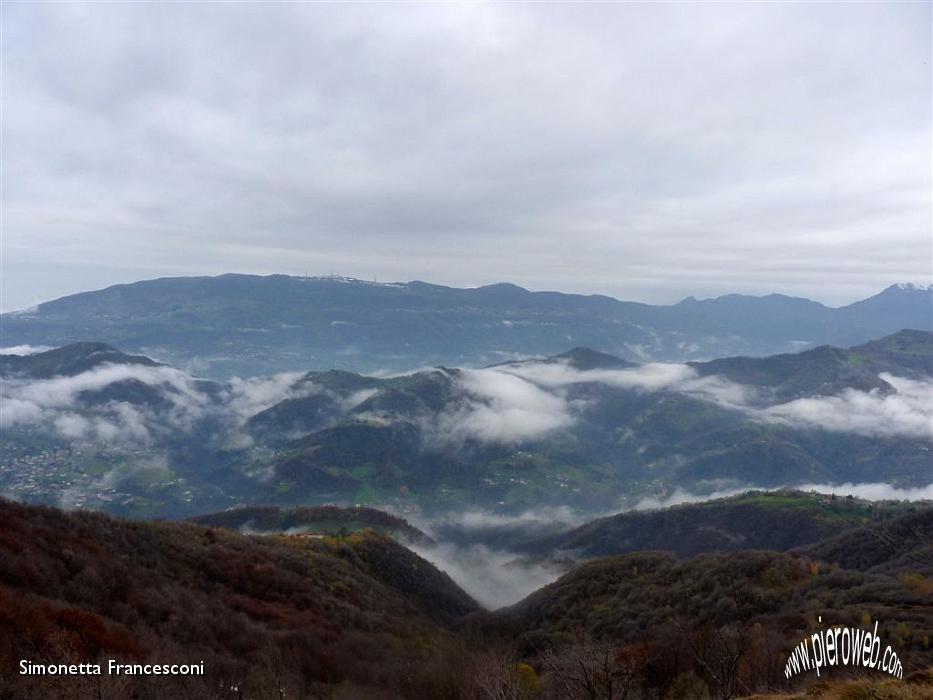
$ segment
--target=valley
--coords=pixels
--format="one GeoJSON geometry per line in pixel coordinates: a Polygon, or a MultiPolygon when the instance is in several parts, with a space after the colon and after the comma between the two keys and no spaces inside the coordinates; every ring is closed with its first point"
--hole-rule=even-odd
{"type": "Polygon", "coordinates": [[[26,356],[2,355],[4,440],[0,452],[0,492],[18,500],[96,509],[135,517],[180,516],[244,505],[367,505],[404,515],[433,517],[470,507],[511,514],[542,507],[565,507],[588,514],[619,510],[650,497],[663,502],[681,490],[700,495],[739,490],[816,484],[883,483],[902,489],[926,487],[930,478],[933,333],[905,331],[849,349],[827,347],[764,358],[730,358],[691,364],[634,363],[582,347],[550,358],[517,360],[481,369],[438,368],[386,377],[327,370],[216,382],[98,343],[83,343],[26,356]]]}
{"type": "Polygon", "coordinates": [[[476,2],[385,0],[0,0],[0,700],[933,700],[933,249],[931,1],[567,0],[476,2]]]}
{"type": "MultiPolygon", "coordinates": [[[[373,512],[234,512],[198,519],[201,524],[128,522],[97,513],[62,511],[0,500],[0,661],[6,669],[21,657],[43,662],[204,663],[204,677],[49,677],[0,676],[0,695],[13,698],[163,696],[168,690],[179,697],[318,697],[477,698],[494,691],[518,699],[572,697],[590,682],[620,685],[637,694],[731,697],[755,692],[801,690],[807,679],[785,679],[786,650],[810,628],[815,617],[841,624],[879,620],[882,635],[894,645],[907,672],[898,698],[924,697],[933,687],[920,669],[933,663],[933,590],[933,506],[833,502],[825,508],[846,530],[788,549],[738,549],[696,541],[687,556],[651,549],[591,558],[513,605],[493,611],[483,609],[448,576],[388,536],[368,527],[371,522],[405,524],[373,512]],[[306,524],[319,529],[324,515],[333,525],[314,538],[276,532],[306,524]],[[265,521],[267,535],[245,534],[209,523],[253,529],[265,521]],[[729,673],[710,672],[729,659],[729,673]]],[[[679,508],[704,512],[715,522],[736,507],[810,509],[818,496],[802,494],[748,497],[679,508]]],[[[621,528],[639,537],[652,530],[662,538],[673,510],[647,513],[621,528]]],[[[806,697],[827,697],[851,680],[812,685],[806,697]]],[[[807,529],[786,517],[761,526],[763,531],[783,521],[785,534],[807,529]]],[[[875,676],[859,681],[870,688],[883,681],[875,676]]]]}
{"type": "Polygon", "coordinates": [[[439,366],[404,372],[362,372],[327,368],[228,378],[205,375],[95,340],[0,356],[0,659],[6,666],[25,656],[35,663],[204,663],[205,676],[160,682],[127,676],[60,680],[0,676],[0,698],[157,697],[170,690],[177,697],[439,698],[730,698],[777,691],[830,699],[847,692],[886,692],[888,681],[840,676],[825,686],[783,676],[789,649],[816,624],[878,623],[909,671],[901,698],[923,697],[933,687],[922,669],[933,664],[933,490],[933,331],[908,329],[849,347],[822,346],[769,356],[656,363],[581,346],[544,356],[503,358],[485,367],[439,366]]]}

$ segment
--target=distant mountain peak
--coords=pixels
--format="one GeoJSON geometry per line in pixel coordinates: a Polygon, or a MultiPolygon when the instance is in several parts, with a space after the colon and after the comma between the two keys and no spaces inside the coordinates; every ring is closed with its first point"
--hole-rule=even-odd
{"type": "Polygon", "coordinates": [[[933,285],[924,285],[912,283],[898,283],[889,286],[875,295],[853,303],[845,307],[841,307],[841,311],[856,309],[863,313],[879,314],[905,328],[909,327],[922,328],[930,328],[933,317],[933,285]],[[918,326],[919,318],[925,321],[918,326]]]}
{"type": "Polygon", "coordinates": [[[5,376],[20,374],[37,378],[47,378],[55,376],[73,376],[105,364],[122,364],[155,367],[161,364],[146,356],[126,354],[110,345],[99,342],[77,342],[43,352],[27,355],[0,355],[0,375],[5,376]]]}
{"type": "Polygon", "coordinates": [[[325,282],[345,284],[351,284],[372,286],[385,287],[406,287],[407,283],[397,282],[380,282],[375,279],[371,280],[365,280],[348,276],[334,275],[322,275],[318,276],[294,276],[291,278],[303,282],[325,282]]]}
{"type": "Polygon", "coordinates": [[[496,294],[520,296],[532,294],[529,290],[512,283],[502,282],[486,285],[475,288],[475,292],[487,295],[498,295],[496,294]]]}
{"type": "Polygon", "coordinates": [[[927,285],[911,283],[897,283],[889,287],[881,293],[890,291],[907,292],[918,292],[922,293],[927,292],[933,292],[933,284],[927,284],[927,285]]]}
{"type": "Polygon", "coordinates": [[[730,306],[739,307],[737,306],[773,307],[777,305],[790,308],[795,308],[803,306],[813,308],[827,308],[819,302],[803,297],[799,297],[778,293],[771,293],[762,295],[731,293],[697,300],[694,296],[688,296],[677,305],[730,306]]]}
{"type": "Polygon", "coordinates": [[[584,347],[577,347],[556,356],[552,359],[565,361],[578,370],[601,369],[621,369],[635,366],[635,364],[613,355],[584,347]]]}

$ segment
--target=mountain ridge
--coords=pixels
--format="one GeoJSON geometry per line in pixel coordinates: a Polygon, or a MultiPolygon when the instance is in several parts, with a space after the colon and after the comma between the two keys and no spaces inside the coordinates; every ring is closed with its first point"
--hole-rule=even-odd
{"type": "Polygon", "coordinates": [[[895,502],[871,501],[819,493],[783,489],[776,491],[751,491],[728,497],[653,509],[635,510],[599,518],[562,533],[524,542],[520,551],[541,556],[564,550],[579,559],[613,556],[644,550],[669,551],[681,558],[706,553],[750,549],[782,551],[805,547],[880,520],[885,520],[916,510],[928,510],[933,506],[931,502],[906,505],[895,502]]]}
{"type": "Polygon", "coordinates": [[[134,357],[114,351],[103,357],[126,358],[126,364],[48,379],[49,355],[71,357],[61,368],[99,357],[93,344],[25,356],[2,356],[0,366],[14,361],[20,374],[4,378],[4,443],[1,455],[8,493],[66,505],[93,506],[121,514],[177,515],[249,505],[305,506],[330,504],[384,506],[404,515],[425,507],[440,513],[472,505],[513,514],[543,505],[571,507],[590,512],[606,512],[625,498],[664,497],[679,488],[695,493],[814,484],[881,482],[904,488],[928,485],[931,438],[924,399],[933,384],[933,332],[906,331],[848,349],[828,347],[764,358],[731,358],[687,365],[634,364],[614,356],[580,348],[546,358],[520,360],[484,369],[433,369],[389,377],[366,376],[338,369],[218,383],[203,380],[167,365],[134,365],[134,357]],[[30,378],[26,370],[35,364],[39,374],[30,378]]]}
{"type": "Polygon", "coordinates": [[[199,365],[212,378],[317,368],[338,368],[362,371],[409,369],[425,365],[482,366],[520,355],[552,355],[575,346],[584,346],[632,361],[695,361],[730,355],[769,355],[823,344],[853,345],[908,327],[933,331],[933,293],[930,289],[892,285],[874,297],[837,308],[789,295],[731,295],[656,306],[604,296],[528,290],[508,282],[464,289],[422,282],[378,283],[347,278],[228,274],[212,277],[169,277],[113,286],[45,302],[32,309],[0,315],[6,345],[62,345],[92,337],[132,352],[154,355],[175,366],[199,365]]]}

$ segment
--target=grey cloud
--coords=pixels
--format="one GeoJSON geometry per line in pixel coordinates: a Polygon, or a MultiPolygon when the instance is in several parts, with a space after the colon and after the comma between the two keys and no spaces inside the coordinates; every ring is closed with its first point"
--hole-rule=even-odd
{"type": "Polygon", "coordinates": [[[65,438],[96,441],[102,444],[111,444],[117,442],[146,444],[150,442],[151,436],[146,417],[141,412],[126,404],[115,404],[108,408],[114,414],[112,418],[97,415],[87,416],[68,411],[44,415],[56,432],[65,438]]]}
{"type": "Polygon", "coordinates": [[[895,389],[895,393],[885,394],[848,389],[837,396],[820,396],[804,398],[764,408],[754,406],[757,393],[753,387],[740,385],[717,376],[700,377],[693,369],[685,365],[652,363],[630,369],[578,371],[563,363],[530,363],[505,367],[503,371],[516,374],[545,386],[557,387],[586,382],[595,382],[644,391],[672,390],[709,400],[725,408],[743,411],[750,419],[873,436],[903,436],[933,439],[933,381],[917,381],[882,373],[881,377],[895,389]]]}
{"type": "MultiPolygon", "coordinates": [[[[235,449],[253,446],[253,438],[242,429],[249,418],[267,409],[284,400],[301,398],[317,393],[328,393],[347,410],[361,402],[371,394],[365,391],[357,392],[343,399],[306,379],[302,373],[288,372],[269,376],[243,379],[236,377],[231,380],[225,388],[221,397],[221,411],[225,413],[230,421],[228,441],[228,446],[235,449]]],[[[294,435],[295,439],[301,435],[294,435]]]]}
{"type": "Polygon", "coordinates": [[[38,380],[6,377],[0,384],[3,401],[0,407],[0,425],[7,427],[19,424],[43,424],[67,438],[95,438],[106,443],[119,441],[148,443],[153,431],[165,434],[173,431],[190,429],[211,410],[209,399],[196,389],[194,378],[174,368],[125,365],[104,365],[74,376],[62,376],[38,380]],[[79,395],[83,392],[99,391],[124,380],[134,380],[162,389],[161,394],[170,404],[165,415],[155,416],[143,409],[118,401],[112,401],[91,411],[77,412],[79,395]]]}
{"type": "Polygon", "coordinates": [[[446,543],[427,546],[409,543],[408,547],[447,573],[469,594],[488,609],[494,609],[515,603],[534,591],[558,578],[565,571],[564,567],[551,563],[533,563],[522,559],[516,554],[479,545],[463,546],[446,543]]]}
{"type": "Polygon", "coordinates": [[[509,280],[534,288],[558,288],[655,301],[736,291],[801,293],[829,302],[851,301],[898,280],[928,281],[931,273],[929,4],[596,4],[592,5],[454,4],[125,4],[19,3],[4,12],[4,158],[13,177],[4,187],[4,304],[11,309],[77,290],[162,274],[325,271],[466,285],[509,280]]]}
{"type": "MultiPolygon", "coordinates": [[[[540,439],[573,425],[588,405],[586,401],[567,398],[565,389],[571,385],[594,382],[622,388],[648,392],[664,390],[680,391],[733,408],[744,408],[754,391],[718,377],[699,377],[693,369],[685,365],[652,363],[625,370],[577,370],[564,363],[527,362],[480,370],[461,370],[457,382],[466,397],[437,416],[424,417],[429,436],[439,441],[449,443],[471,438],[483,441],[506,443],[540,439]]],[[[378,417],[384,422],[388,417],[378,417]]]]}
{"type": "MultiPolygon", "coordinates": [[[[580,522],[581,515],[568,506],[554,506],[527,510],[519,514],[505,514],[473,509],[449,514],[440,520],[446,523],[453,523],[464,529],[473,530],[496,529],[506,527],[520,527],[550,525],[556,523],[576,524],[580,522]]],[[[427,531],[432,531],[433,522],[417,523],[427,531]]]]}
{"type": "Polygon", "coordinates": [[[475,509],[449,513],[429,520],[412,519],[418,528],[439,538],[438,528],[453,525],[465,531],[499,530],[508,528],[541,529],[568,529],[593,520],[627,512],[663,509],[679,505],[698,503],[727,498],[754,491],[775,492],[791,487],[796,490],[844,496],[849,495],[870,500],[899,500],[914,501],[933,500],[933,483],[920,487],[901,488],[885,483],[858,483],[846,482],[837,484],[823,483],[812,483],[773,487],[763,487],[751,485],[702,493],[679,488],[665,496],[649,496],[638,498],[626,498],[615,507],[604,511],[580,511],[567,506],[549,506],[531,509],[518,514],[508,514],[475,509]]]}
{"type": "MultiPolygon", "coordinates": [[[[544,528],[558,530],[563,530],[578,526],[592,520],[632,511],[660,509],[683,504],[701,502],[734,496],[752,490],[777,490],[773,489],[760,489],[747,485],[739,488],[718,490],[705,493],[695,493],[679,488],[663,497],[623,498],[616,507],[601,511],[582,511],[566,506],[545,506],[529,509],[517,514],[501,513],[475,509],[448,513],[443,516],[429,520],[414,521],[418,527],[429,534],[435,535],[439,526],[454,526],[465,531],[501,530],[506,528],[531,530],[544,528]]],[[[816,489],[815,485],[806,487],[816,489]]]]}
{"type": "Polygon", "coordinates": [[[436,416],[424,416],[424,426],[429,434],[427,440],[447,444],[461,442],[469,437],[483,441],[508,443],[541,438],[560,429],[572,426],[575,421],[571,405],[561,396],[545,390],[526,379],[499,370],[473,370],[463,369],[456,380],[465,397],[436,416]]]}
{"type": "Polygon", "coordinates": [[[26,399],[21,399],[11,395],[4,394],[0,411],[0,426],[7,427],[17,424],[27,424],[39,422],[43,416],[43,408],[37,404],[26,399]]]}
{"type": "Polygon", "coordinates": [[[300,382],[303,373],[295,372],[244,379],[236,377],[230,381],[223,394],[222,400],[241,423],[257,413],[270,407],[283,400],[305,396],[317,390],[311,382],[300,382]]]}
{"type": "Polygon", "coordinates": [[[37,346],[27,345],[19,345],[15,346],[0,348],[0,355],[20,355],[18,356],[30,355],[43,352],[54,349],[53,346],[49,346],[41,345],[37,346]]]}
{"type": "MultiPolygon", "coordinates": [[[[571,428],[589,405],[589,401],[568,399],[567,389],[574,385],[594,383],[643,392],[671,391],[686,394],[744,414],[750,420],[779,423],[873,436],[902,436],[933,439],[933,382],[916,381],[885,374],[880,375],[896,390],[890,395],[847,389],[837,396],[816,396],[765,407],[758,406],[759,393],[754,387],[737,384],[718,376],[700,377],[692,367],[680,364],[649,363],[634,368],[615,370],[578,370],[565,363],[543,362],[525,362],[478,370],[461,370],[457,383],[465,396],[437,415],[424,416],[422,422],[429,444],[455,444],[469,438],[489,442],[510,443],[544,438],[561,430],[571,428]]],[[[368,413],[358,417],[382,424],[392,423],[392,415],[368,413]]]]}
{"type": "MultiPolygon", "coordinates": [[[[0,380],[0,427],[33,426],[46,429],[66,439],[88,441],[106,445],[121,443],[151,446],[178,433],[191,433],[211,421],[211,437],[228,449],[250,448],[252,440],[242,428],[250,417],[286,399],[298,398],[325,390],[304,378],[302,373],[286,373],[247,379],[234,378],[222,386],[216,398],[202,391],[195,376],[172,367],[107,364],[73,376],[60,376],[39,380],[11,377],[0,380]],[[135,380],[157,390],[160,397],[168,403],[163,407],[148,407],[115,400],[92,406],[81,405],[79,398],[82,393],[104,390],[115,382],[135,380]]],[[[343,404],[347,410],[367,397],[368,392],[359,392],[346,398],[343,404]]]]}
{"type": "MultiPolygon", "coordinates": [[[[408,546],[446,572],[475,599],[490,609],[513,604],[539,588],[555,580],[567,570],[569,559],[559,561],[531,562],[514,553],[481,545],[458,545],[448,542],[429,546],[414,544],[408,546]]],[[[515,516],[476,510],[448,514],[439,520],[416,523],[425,531],[432,532],[437,523],[455,523],[465,530],[476,530],[506,528],[552,528],[557,521],[565,527],[576,526],[594,519],[631,511],[662,509],[677,505],[702,502],[735,496],[750,491],[778,491],[778,488],[747,487],[717,491],[705,494],[692,493],[679,488],[664,498],[647,497],[630,504],[620,504],[620,508],[600,513],[582,513],[563,506],[531,510],[515,516]]],[[[844,496],[849,495],[870,500],[897,500],[918,501],[933,500],[933,483],[923,487],[904,489],[881,483],[854,483],[826,484],[794,485],[795,489],[844,496]]],[[[572,553],[566,552],[567,557],[572,558],[572,553]]]]}
{"type": "Polygon", "coordinates": [[[751,387],[742,386],[717,376],[700,377],[696,371],[687,365],[671,363],[647,363],[633,368],[618,370],[578,370],[565,363],[524,363],[504,367],[502,371],[517,375],[546,386],[556,387],[589,382],[601,383],[616,387],[644,391],[675,390],[709,399],[728,406],[741,407],[753,400],[755,392],[751,387]]]}
{"type": "Polygon", "coordinates": [[[378,393],[378,389],[372,388],[370,389],[363,389],[352,393],[344,399],[339,402],[345,411],[351,410],[365,401],[378,393]]]}
{"type": "Polygon", "coordinates": [[[840,496],[850,495],[869,500],[895,500],[918,501],[933,501],[933,483],[926,486],[913,488],[900,488],[884,483],[855,483],[847,482],[839,484],[808,484],[798,487],[803,490],[810,490],[825,493],[833,493],[840,496]]]}
{"type": "Polygon", "coordinates": [[[577,370],[564,363],[528,362],[480,370],[462,370],[457,381],[467,398],[437,416],[426,418],[429,432],[443,442],[454,442],[469,438],[485,441],[506,443],[543,438],[560,430],[572,427],[589,403],[582,400],[567,398],[565,389],[571,385],[592,382],[641,391],[675,390],[697,396],[731,408],[743,407],[753,392],[749,389],[716,377],[699,377],[693,369],[685,365],[652,363],[625,370],[577,370]]]}
{"type": "MultiPolygon", "coordinates": [[[[796,490],[843,496],[850,495],[868,500],[899,500],[914,501],[933,500],[933,482],[924,487],[900,488],[884,483],[857,483],[848,482],[839,484],[819,483],[810,483],[790,486],[796,490]]],[[[721,490],[706,494],[693,493],[682,489],[677,489],[669,496],[661,498],[647,497],[640,500],[632,506],[622,510],[654,510],[683,504],[704,502],[721,498],[727,498],[751,491],[760,491],[771,492],[780,491],[783,487],[764,487],[746,486],[741,488],[721,490]]]]}
{"type": "Polygon", "coordinates": [[[646,497],[639,500],[633,505],[623,510],[651,510],[667,508],[672,506],[692,503],[696,503],[734,496],[752,490],[776,490],[774,489],[758,489],[754,487],[746,486],[741,488],[720,490],[705,494],[694,493],[679,488],[667,496],[663,497],[646,497]]]}
{"type": "MultiPolygon", "coordinates": [[[[933,437],[933,383],[881,375],[896,391],[891,394],[846,390],[836,396],[805,398],[763,408],[757,405],[757,391],[716,376],[701,377],[687,365],[651,363],[630,369],[579,371],[563,363],[526,362],[479,370],[460,370],[455,381],[461,396],[439,413],[419,417],[427,448],[455,445],[468,439],[504,443],[543,439],[573,427],[590,402],[569,397],[570,386],[593,382],[641,392],[671,391],[683,393],[744,414],[747,419],[875,436],[933,437]]],[[[215,401],[198,389],[195,377],[174,368],[107,365],[75,376],[36,380],[8,378],[1,383],[0,425],[44,424],[65,437],[148,442],[152,436],[192,430],[202,419],[215,418],[225,427],[229,448],[249,448],[251,441],[241,428],[251,416],[284,400],[326,391],[298,373],[285,373],[266,377],[230,380],[215,401]],[[116,401],[94,410],[95,416],[76,409],[80,392],[98,390],[128,378],[159,388],[169,407],[158,412],[116,401]]],[[[370,388],[336,400],[347,412],[376,393],[370,388]]],[[[398,419],[391,413],[367,411],[354,418],[384,425],[398,419]]]]}
{"type": "Polygon", "coordinates": [[[866,392],[849,389],[836,396],[824,396],[799,399],[762,410],[756,413],[757,419],[786,423],[799,426],[811,426],[833,431],[849,432],[873,436],[902,436],[929,439],[933,439],[933,381],[917,381],[882,373],[881,377],[896,389],[895,394],[883,395],[876,391],[866,392]]]}
{"type": "Polygon", "coordinates": [[[177,431],[191,431],[204,419],[217,417],[233,439],[240,435],[239,429],[249,416],[284,399],[312,391],[310,383],[297,390],[299,374],[286,374],[251,380],[234,379],[223,390],[220,401],[216,402],[198,389],[195,377],[174,368],[127,365],[104,365],[74,376],[61,376],[45,379],[4,378],[0,385],[0,425],[7,427],[18,425],[41,425],[66,438],[96,440],[104,444],[123,442],[148,444],[156,437],[166,437],[177,431]],[[158,410],[116,401],[93,407],[80,407],[79,397],[82,392],[103,390],[114,383],[133,379],[160,391],[158,395],[168,402],[167,407],[158,410]]]}

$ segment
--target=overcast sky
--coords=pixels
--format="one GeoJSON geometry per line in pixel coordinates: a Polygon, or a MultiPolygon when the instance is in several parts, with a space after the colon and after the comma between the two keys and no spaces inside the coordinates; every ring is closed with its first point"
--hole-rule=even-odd
{"type": "Polygon", "coordinates": [[[931,3],[579,4],[98,4],[5,2],[2,7],[3,177],[2,305],[6,311],[77,291],[158,276],[238,272],[328,273],[389,281],[419,279],[463,287],[509,280],[530,288],[596,293],[659,303],[732,292],[798,294],[836,305],[869,295],[896,281],[931,281],[931,3]]]}

